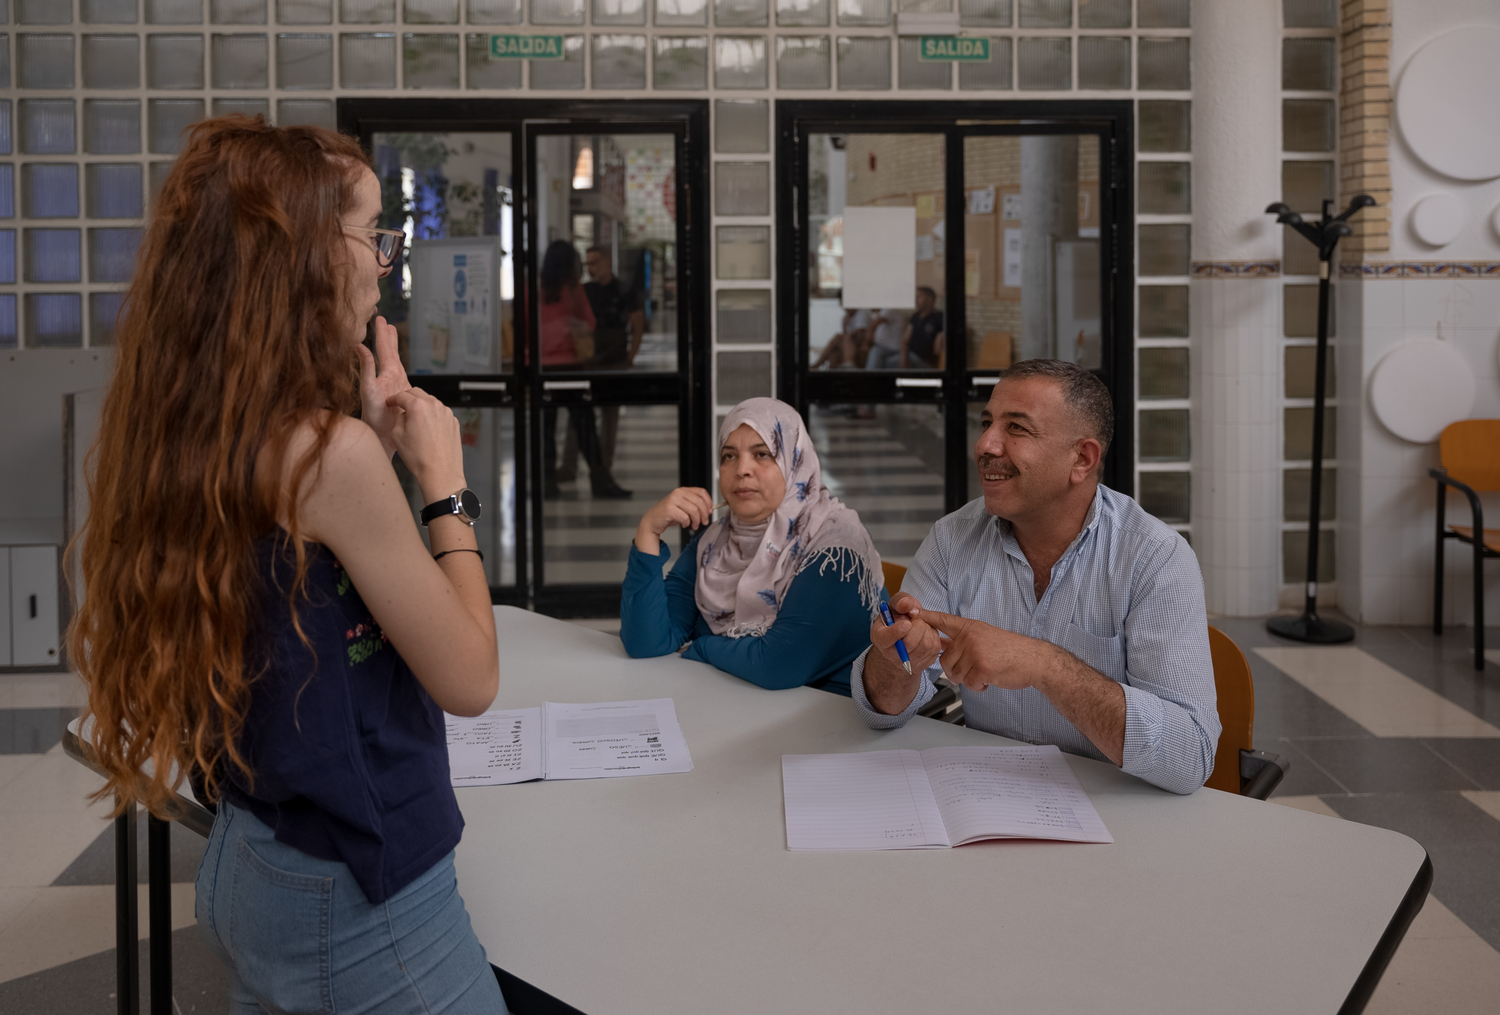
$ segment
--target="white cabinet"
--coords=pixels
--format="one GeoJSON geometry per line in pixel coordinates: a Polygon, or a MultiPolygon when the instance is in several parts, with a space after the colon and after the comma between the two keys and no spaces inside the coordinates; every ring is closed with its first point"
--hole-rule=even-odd
{"type": "Polygon", "coordinates": [[[56,666],[60,658],[58,563],[58,547],[54,545],[10,546],[10,666],[56,666]]]}

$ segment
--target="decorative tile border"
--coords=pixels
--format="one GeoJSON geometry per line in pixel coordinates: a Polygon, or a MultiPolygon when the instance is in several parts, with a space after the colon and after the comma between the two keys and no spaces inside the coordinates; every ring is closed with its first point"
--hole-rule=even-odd
{"type": "Polygon", "coordinates": [[[1224,278],[1265,278],[1278,277],[1281,272],[1281,262],[1277,260],[1265,261],[1191,261],[1190,277],[1195,279],[1224,278]]]}
{"type": "Polygon", "coordinates": [[[1425,278],[1500,279],[1500,262],[1488,261],[1372,261],[1340,264],[1340,277],[1366,279],[1425,278]]]}

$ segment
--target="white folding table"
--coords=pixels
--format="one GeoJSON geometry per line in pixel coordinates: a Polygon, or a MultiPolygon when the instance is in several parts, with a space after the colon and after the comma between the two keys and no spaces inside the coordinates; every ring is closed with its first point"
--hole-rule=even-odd
{"type": "Polygon", "coordinates": [[[1359,1012],[1431,886],[1431,866],[1422,845],[1397,833],[1205,789],[1185,797],[1166,793],[1102,763],[1070,756],[1068,760],[1116,841],[1108,846],[1008,840],[935,850],[795,854],[786,850],[780,755],[996,742],[989,734],[916,717],[902,731],[870,731],[849,699],[810,689],[767,691],[707,666],[673,657],[631,661],[617,638],[513,608],[496,607],[502,676],[495,707],[672,697],[696,768],[687,774],[458,789],[466,829],[457,853],[458,885],[491,961],[587,1015],[743,1013],[1076,1012],[1359,1012]]]}

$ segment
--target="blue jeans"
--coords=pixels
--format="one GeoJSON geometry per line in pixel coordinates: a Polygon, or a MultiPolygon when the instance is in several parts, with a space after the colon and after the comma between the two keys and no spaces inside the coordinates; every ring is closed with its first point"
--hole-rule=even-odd
{"type": "Polygon", "coordinates": [[[503,1015],[508,1010],[457,890],[453,854],[448,855],[384,903],[370,904],[345,864],[313,857],[275,840],[273,831],[253,815],[222,800],[196,881],[196,918],[202,935],[232,974],[232,1012],[236,1015],[353,1015],[358,1012],[391,1015],[503,1015]]]}

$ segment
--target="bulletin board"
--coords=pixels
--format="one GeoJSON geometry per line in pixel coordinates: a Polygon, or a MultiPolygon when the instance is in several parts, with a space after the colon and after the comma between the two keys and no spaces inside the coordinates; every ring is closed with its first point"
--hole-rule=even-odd
{"type": "Polygon", "coordinates": [[[412,241],[409,263],[412,285],[409,318],[408,371],[417,374],[493,373],[498,369],[497,355],[501,344],[501,309],[499,271],[502,255],[499,236],[469,237],[412,241]]]}

